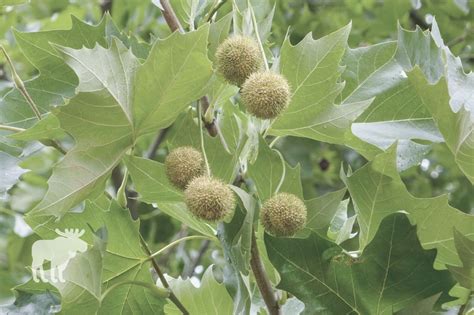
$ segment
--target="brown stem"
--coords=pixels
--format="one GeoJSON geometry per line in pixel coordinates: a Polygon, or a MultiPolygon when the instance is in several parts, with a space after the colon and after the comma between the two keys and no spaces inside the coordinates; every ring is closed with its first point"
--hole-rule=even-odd
{"type": "Polygon", "coordinates": [[[207,96],[203,96],[200,100],[201,112],[201,118],[204,124],[204,125],[208,132],[210,136],[214,137],[217,136],[218,132],[217,126],[216,126],[214,117],[210,122],[206,118],[207,109],[208,110],[210,105],[209,100],[207,96]]]}
{"type": "Polygon", "coordinates": [[[168,0],[161,0],[162,10],[163,15],[171,31],[173,32],[177,30],[180,32],[184,32],[184,30],[175,13],[171,5],[168,0]]]}
{"type": "MultiPolygon", "coordinates": [[[[171,31],[173,32],[177,30],[180,32],[185,32],[175,13],[169,1],[167,0],[161,0],[162,9],[162,13],[171,31]]],[[[218,134],[218,130],[215,124],[214,120],[210,122],[207,122],[203,119],[204,124],[210,136],[214,137],[218,134]]],[[[201,113],[206,113],[207,109],[209,106],[209,101],[207,96],[203,96],[200,100],[201,108],[201,113]]]]}
{"type": "Polygon", "coordinates": [[[166,127],[168,128],[161,129],[155,138],[155,139],[149,149],[147,154],[147,158],[150,159],[154,159],[156,156],[156,152],[159,147],[165,138],[166,135],[170,128],[171,127],[166,127]]]}
{"type": "MultiPolygon", "coordinates": [[[[169,299],[174,303],[183,314],[188,315],[189,313],[173,292],[170,287],[169,284],[163,274],[155,259],[156,258],[151,258],[152,265],[160,280],[164,287],[170,291],[169,299]]],[[[140,236],[140,239],[143,247],[149,256],[153,255],[152,254],[144,239],[140,236]]]]}
{"type": "Polygon", "coordinates": [[[273,289],[270,281],[265,271],[258,249],[256,240],[255,231],[252,231],[252,238],[251,255],[250,264],[258,287],[266,305],[270,315],[280,315],[280,308],[277,300],[276,295],[273,289]]]}

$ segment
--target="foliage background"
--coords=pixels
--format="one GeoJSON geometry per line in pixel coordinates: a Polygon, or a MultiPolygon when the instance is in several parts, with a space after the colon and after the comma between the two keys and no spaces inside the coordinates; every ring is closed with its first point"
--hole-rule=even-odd
{"type": "MultiPolygon", "coordinates": [[[[276,1],[269,49],[277,53],[288,33],[293,44],[300,42],[308,32],[313,32],[313,37],[318,38],[342,28],[352,21],[352,29],[349,39],[350,48],[355,48],[398,39],[397,22],[405,29],[430,29],[435,16],[445,43],[455,55],[460,57],[466,72],[474,68],[474,14],[471,2],[460,0],[445,1],[429,0],[366,0],[362,1],[350,0],[319,1],[315,0],[276,1]]],[[[28,79],[39,75],[38,68],[32,64],[20,49],[14,37],[14,31],[31,32],[72,28],[71,15],[95,25],[101,22],[104,6],[111,5],[111,16],[118,29],[138,39],[137,49],[155,39],[169,36],[170,32],[158,8],[151,2],[139,0],[115,0],[105,3],[89,0],[35,0],[28,4],[18,4],[21,0],[0,1],[0,42],[9,53],[21,78],[28,79]]],[[[0,304],[10,304],[15,298],[11,288],[26,281],[29,277],[27,266],[31,265],[30,251],[31,245],[39,236],[28,233],[21,216],[36,206],[44,196],[47,188],[47,179],[51,176],[52,168],[61,156],[55,149],[41,146],[38,142],[30,142],[23,152],[19,170],[11,167],[9,171],[21,173],[21,180],[0,197],[0,304]]],[[[280,150],[288,163],[293,167],[299,163],[301,168],[302,189],[307,200],[343,189],[346,185],[340,175],[341,165],[356,171],[367,163],[366,159],[348,147],[297,137],[287,137],[276,143],[275,147],[280,150]]],[[[449,204],[467,214],[474,215],[474,190],[472,185],[456,164],[445,143],[436,143],[423,158],[420,163],[403,171],[400,178],[414,197],[426,198],[448,194],[449,204]]],[[[224,267],[226,261],[220,248],[215,243],[199,240],[183,243],[159,256],[158,263],[172,276],[190,276],[198,283],[208,266],[224,267]]],[[[143,202],[137,202],[133,204],[141,220],[140,231],[154,252],[176,239],[195,233],[179,221],[143,202]]],[[[4,96],[13,86],[12,79],[4,59],[0,58],[0,95],[4,96]]],[[[189,14],[193,1],[180,0],[172,2],[182,23],[189,29],[189,14]]],[[[114,190],[120,183],[120,170],[116,169],[107,185],[107,190],[114,194],[114,190]]],[[[271,12],[272,4],[266,1],[255,1],[256,12],[260,12],[263,16],[271,12]]],[[[154,134],[139,139],[136,149],[145,153],[153,140],[154,134]]],[[[2,151],[9,153],[21,150],[7,141],[0,141],[2,151]]],[[[155,161],[163,162],[168,149],[164,146],[158,149],[155,161]]],[[[218,18],[223,17],[233,8],[226,2],[218,12],[218,18]]],[[[177,131],[174,126],[167,136],[172,140],[177,131]]],[[[203,11],[208,7],[205,1],[198,1],[203,11]]],[[[354,214],[353,203],[349,204],[349,215],[354,214]]],[[[65,138],[64,143],[71,146],[73,140],[65,138]]]]}

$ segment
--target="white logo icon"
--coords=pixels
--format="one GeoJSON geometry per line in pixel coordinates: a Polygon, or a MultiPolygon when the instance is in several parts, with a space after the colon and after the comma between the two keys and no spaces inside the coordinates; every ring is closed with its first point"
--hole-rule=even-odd
{"type": "Polygon", "coordinates": [[[32,273],[34,282],[39,282],[38,275],[39,270],[39,278],[44,282],[64,282],[63,273],[71,259],[76,256],[77,252],[84,253],[87,249],[87,243],[79,238],[85,233],[85,230],[74,229],[66,229],[62,233],[59,229],[55,229],[55,232],[60,236],[52,240],[39,240],[34,243],[32,247],[32,255],[33,259],[32,266],[32,273]],[[50,275],[50,279],[47,279],[43,265],[44,261],[50,261],[51,267],[49,271],[50,275]],[[56,270],[58,278],[55,275],[56,270]]]}

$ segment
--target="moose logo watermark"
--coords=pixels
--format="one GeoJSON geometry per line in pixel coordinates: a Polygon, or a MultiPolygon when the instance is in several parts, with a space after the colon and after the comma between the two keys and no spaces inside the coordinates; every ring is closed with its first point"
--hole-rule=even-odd
{"type": "Polygon", "coordinates": [[[74,229],[66,229],[62,233],[59,229],[55,229],[55,232],[60,236],[52,240],[39,240],[35,242],[32,247],[32,255],[33,259],[32,266],[32,273],[34,282],[39,282],[38,275],[39,270],[39,278],[44,282],[64,282],[63,273],[71,259],[76,256],[77,252],[84,253],[87,249],[87,243],[79,238],[85,233],[85,230],[74,229]],[[43,265],[45,261],[50,261],[51,266],[49,271],[50,279],[47,279],[43,265]]]}

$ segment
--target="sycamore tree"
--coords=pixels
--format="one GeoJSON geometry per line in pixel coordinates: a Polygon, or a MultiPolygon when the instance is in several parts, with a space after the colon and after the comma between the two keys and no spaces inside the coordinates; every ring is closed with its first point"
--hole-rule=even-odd
{"type": "MultiPolygon", "coordinates": [[[[468,1],[337,1],[325,4],[314,1],[181,0],[125,1],[0,1],[2,9],[0,131],[0,314],[472,314],[474,307],[474,75],[466,71],[474,64],[472,14],[468,1]],[[64,282],[31,280],[32,248],[35,241],[56,239],[59,231],[74,231],[87,245],[87,250],[73,254],[63,272],[64,282]]],[[[53,268],[53,262],[45,262],[43,269],[53,268]]]]}

